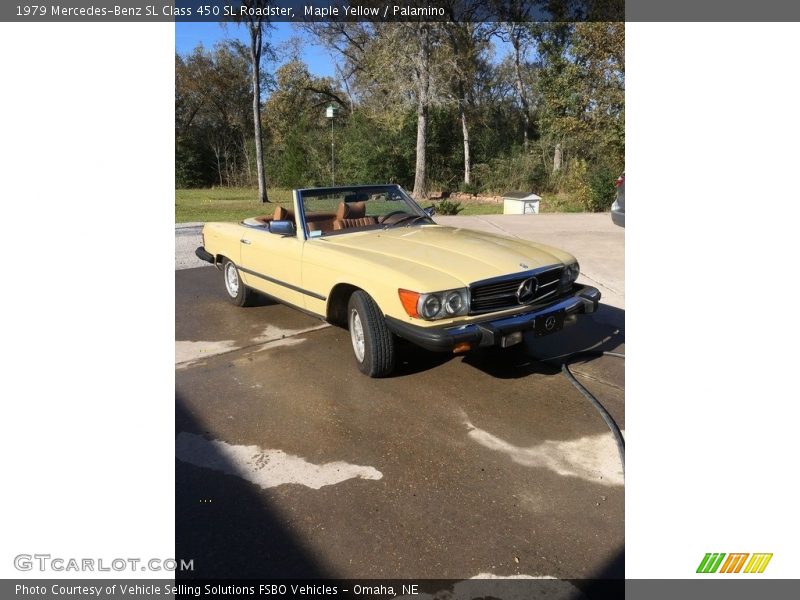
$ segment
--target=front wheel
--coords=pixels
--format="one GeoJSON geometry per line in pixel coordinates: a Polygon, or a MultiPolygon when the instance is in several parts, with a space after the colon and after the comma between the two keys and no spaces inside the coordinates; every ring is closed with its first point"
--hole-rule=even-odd
{"type": "Polygon", "coordinates": [[[370,296],[360,290],[353,293],[348,304],[348,323],[354,354],[360,371],[369,376],[375,378],[385,377],[391,374],[395,365],[395,341],[387,326],[378,306],[370,296]]]}
{"type": "Polygon", "coordinates": [[[224,258],[222,269],[225,287],[229,301],[235,305],[242,307],[251,305],[254,298],[255,292],[246,286],[242,280],[237,267],[233,262],[226,258],[224,258]]]}

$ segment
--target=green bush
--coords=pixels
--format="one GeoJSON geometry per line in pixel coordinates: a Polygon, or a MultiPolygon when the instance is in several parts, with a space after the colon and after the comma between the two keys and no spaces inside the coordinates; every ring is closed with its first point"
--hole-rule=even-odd
{"type": "Polygon", "coordinates": [[[588,166],[586,161],[582,159],[572,159],[554,178],[559,191],[567,193],[577,202],[583,207],[583,210],[589,210],[592,203],[591,196],[591,191],[588,185],[588,166]]]}
{"type": "Polygon", "coordinates": [[[462,193],[474,195],[478,194],[480,190],[478,186],[472,183],[461,182],[459,186],[459,191],[462,193]]]}
{"type": "Polygon", "coordinates": [[[465,207],[462,207],[460,202],[452,202],[444,198],[439,204],[433,203],[435,209],[437,214],[446,216],[451,215],[456,215],[462,211],[465,207]]]}
{"type": "Polygon", "coordinates": [[[475,165],[473,169],[473,176],[479,187],[484,193],[497,194],[514,190],[540,193],[548,188],[548,175],[540,157],[531,154],[513,153],[511,155],[490,159],[488,163],[480,163],[475,165]]]}
{"type": "Polygon", "coordinates": [[[616,189],[614,183],[618,175],[610,168],[604,165],[595,168],[589,172],[587,180],[589,191],[589,200],[587,209],[593,212],[603,212],[609,210],[616,196],[616,189]]]}
{"type": "Polygon", "coordinates": [[[185,188],[197,188],[210,186],[216,183],[213,173],[207,166],[209,159],[204,153],[200,145],[191,139],[177,138],[175,148],[175,173],[176,187],[185,188]]]}

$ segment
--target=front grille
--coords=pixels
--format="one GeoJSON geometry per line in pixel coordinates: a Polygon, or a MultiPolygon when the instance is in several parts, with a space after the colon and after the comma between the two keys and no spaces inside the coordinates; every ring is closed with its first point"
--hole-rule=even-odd
{"type": "Polygon", "coordinates": [[[475,314],[503,310],[523,305],[535,304],[556,296],[558,292],[558,283],[564,268],[562,265],[555,265],[521,273],[482,281],[474,283],[470,286],[470,313],[475,314]],[[528,301],[520,302],[517,297],[517,292],[523,282],[534,277],[538,285],[535,293],[528,301]]]}

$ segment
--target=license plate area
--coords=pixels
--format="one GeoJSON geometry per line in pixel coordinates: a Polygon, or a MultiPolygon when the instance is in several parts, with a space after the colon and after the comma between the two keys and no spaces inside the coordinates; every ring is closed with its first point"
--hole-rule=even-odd
{"type": "Polygon", "coordinates": [[[534,329],[535,336],[539,337],[552,334],[563,329],[565,317],[565,311],[562,310],[535,318],[534,329]]]}

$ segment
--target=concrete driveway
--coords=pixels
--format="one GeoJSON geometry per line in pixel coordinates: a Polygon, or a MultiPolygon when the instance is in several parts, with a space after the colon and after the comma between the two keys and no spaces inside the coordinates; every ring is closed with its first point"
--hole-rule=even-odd
{"type": "MultiPolygon", "coordinates": [[[[623,233],[604,215],[540,215],[438,218],[439,223],[512,233],[570,250],[580,259],[583,277],[603,290],[603,309],[564,331],[513,352],[483,352],[460,357],[428,353],[407,345],[402,347],[400,372],[390,379],[370,380],[356,370],[347,332],[264,298],[260,305],[242,310],[226,302],[220,273],[210,266],[196,268],[191,253],[199,243],[198,227],[176,225],[176,551],[179,558],[194,558],[196,577],[322,577],[467,579],[475,576],[584,578],[621,577],[624,552],[624,481],[612,436],[599,416],[555,367],[538,359],[589,348],[624,351],[623,233]]],[[[604,357],[576,364],[573,369],[624,429],[624,360],[604,357]]]]}

